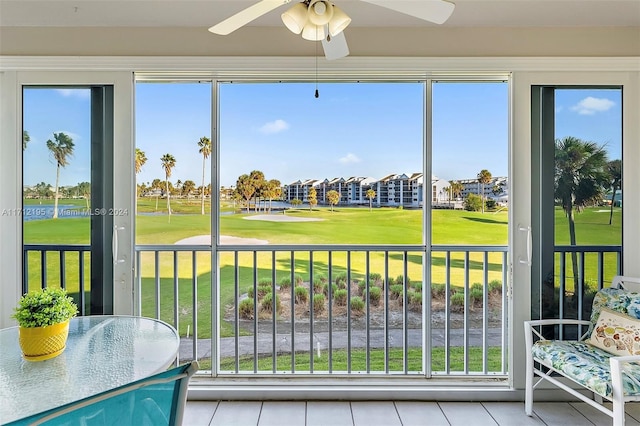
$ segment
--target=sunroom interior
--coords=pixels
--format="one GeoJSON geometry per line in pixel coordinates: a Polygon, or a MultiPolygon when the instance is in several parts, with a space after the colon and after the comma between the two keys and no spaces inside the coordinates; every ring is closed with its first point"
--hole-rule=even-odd
{"type": "MultiPolygon", "coordinates": [[[[545,316],[549,294],[567,298],[574,279],[557,270],[570,268],[572,250],[553,241],[553,188],[554,98],[560,90],[613,90],[619,98],[618,133],[599,143],[619,140],[619,157],[623,162],[620,191],[625,195],[616,242],[581,251],[582,287],[585,281],[585,267],[594,271],[589,283],[597,288],[607,287],[614,275],[640,276],[640,194],[633,189],[640,181],[640,113],[640,3],[632,0],[556,1],[518,0],[457,0],[450,19],[438,25],[366,2],[347,0],[336,2],[353,20],[345,32],[350,55],[336,60],[325,60],[320,42],[308,41],[286,29],[279,16],[289,5],[267,14],[226,36],[213,34],[206,29],[257,1],[189,0],[154,1],[68,0],[0,0],[0,212],[0,279],[0,328],[15,326],[10,313],[24,290],[41,285],[42,273],[31,282],[29,242],[24,240],[25,217],[12,213],[23,208],[27,152],[22,145],[28,88],[92,88],[105,88],[112,117],[102,173],[91,179],[102,183],[112,211],[136,211],[137,194],[135,156],[142,85],[206,83],[212,153],[207,179],[211,184],[210,244],[155,247],[136,238],[136,215],[113,215],[105,220],[103,233],[94,237],[103,247],[91,256],[91,269],[101,270],[102,284],[92,281],[86,314],[144,315],[160,318],[178,327],[186,349],[179,354],[183,361],[201,357],[198,345],[207,345],[201,371],[191,380],[190,399],[327,399],[378,400],[399,399],[451,401],[523,401],[525,374],[523,321],[545,316]],[[503,84],[505,174],[508,178],[508,206],[504,213],[505,241],[497,247],[454,246],[455,242],[433,239],[430,189],[423,189],[425,203],[418,209],[421,239],[405,243],[314,243],[250,246],[221,243],[222,173],[226,162],[223,147],[225,93],[231,83],[260,85],[301,84],[323,88],[357,83],[418,85],[421,119],[416,151],[422,170],[410,170],[433,176],[435,101],[433,88],[442,82],[503,84]],[[228,294],[234,311],[239,311],[240,274],[230,273],[246,258],[254,270],[268,270],[275,290],[276,273],[294,274],[300,262],[305,266],[312,295],[315,262],[339,265],[343,272],[370,276],[369,264],[384,265],[382,276],[405,276],[399,283],[409,289],[407,270],[419,258],[422,292],[417,356],[409,349],[408,294],[398,308],[404,316],[397,331],[384,320],[378,329],[365,320],[366,351],[380,332],[380,367],[366,353],[361,366],[348,342],[346,365],[339,364],[339,337],[329,324],[316,325],[329,341],[314,342],[313,308],[297,331],[282,330],[276,317],[248,320],[249,328],[264,330],[267,341],[263,354],[257,334],[240,330],[239,321],[219,302],[228,294]],[[468,273],[461,283],[467,298],[473,283],[467,265],[478,263],[478,280],[486,287],[496,276],[501,283],[497,367],[490,367],[489,320],[464,316],[471,310],[468,300],[462,307],[460,367],[453,360],[451,350],[435,356],[429,299],[434,292],[436,256],[448,265],[459,260],[468,273]],[[185,319],[163,310],[143,306],[163,282],[152,265],[185,262],[194,271],[204,253],[209,270],[204,307],[208,324],[203,328],[193,312],[187,315],[194,323],[187,332],[185,319]],[[284,362],[274,357],[283,341],[292,346],[284,362]],[[238,355],[245,337],[254,360],[247,361],[238,355]],[[317,365],[313,355],[321,351],[330,361],[317,365]],[[391,337],[403,342],[399,353],[392,352],[391,337]],[[221,360],[226,344],[233,355],[228,363],[221,360]],[[443,356],[443,368],[434,368],[433,358],[443,356]],[[483,358],[479,368],[470,367],[473,357],[483,358]],[[479,343],[472,343],[471,328],[479,333],[479,343]],[[297,366],[293,353],[308,364],[297,366]],[[397,370],[389,359],[399,357],[397,370]],[[230,294],[221,290],[228,280],[230,294]]],[[[542,388],[536,398],[560,399],[568,397],[557,390],[542,388]]],[[[446,334],[456,327],[445,325],[445,349],[455,346],[446,334]]],[[[257,271],[246,279],[258,291],[257,271]]],[[[187,305],[199,307],[196,291],[187,305]]],[[[348,340],[357,332],[347,323],[348,340]]]]}

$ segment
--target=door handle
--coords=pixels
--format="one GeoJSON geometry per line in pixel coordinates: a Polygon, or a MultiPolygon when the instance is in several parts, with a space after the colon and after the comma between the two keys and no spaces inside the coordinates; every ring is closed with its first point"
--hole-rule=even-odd
{"type": "Polygon", "coordinates": [[[125,227],[120,227],[114,224],[112,238],[112,252],[113,264],[114,266],[118,264],[123,263],[126,261],[124,260],[118,259],[118,231],[121,231],[125,229],[125,227]]]}
{"type": "Polygon", "coordinates": [[[518,228],[519,231],[527,233],[527,255],[526,259],[519,258],[519,264],[525,264],[528,266],[532,266],[532,231],[531,226],[525,226],[519,225],[518,228]]]}

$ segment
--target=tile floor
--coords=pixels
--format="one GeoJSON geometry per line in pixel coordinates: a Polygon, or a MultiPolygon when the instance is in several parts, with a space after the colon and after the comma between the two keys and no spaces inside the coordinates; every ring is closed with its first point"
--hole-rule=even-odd
{"type": "MultiPolygon", "coordinates": [[[[223,401],[188,401],[183,426],[344,426],[409,426],[413,425],[430,426],[450,425],[457,426],[520,426],[535,425],[558,426],[600,426],[613,424],[610,418],[587,404],[568,402],[535,402],[534,407],[534,417],[529,417],[524,414],[524,404],[520,402],[423,402],[397,401],[223,401]]],[[[628,404],[626,426],[640,426],[640,404],[628,404]]]]}

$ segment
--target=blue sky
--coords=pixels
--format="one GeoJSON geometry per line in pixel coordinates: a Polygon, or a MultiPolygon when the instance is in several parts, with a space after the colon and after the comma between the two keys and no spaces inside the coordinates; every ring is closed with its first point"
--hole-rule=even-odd
{"type": "Polygon", "coordinates": [[[23,180],[25,185],[33,185],[41,182],[45,182],[53,186],[55,182],[57,164],[51,156],[46,144],[47,140],[55,141],[53,133],[63,132],[72,138],[74,145],[74,155],[69,160],[69,165],[60,171],[60,186],[73,185],[85,181],[90,181],[90,89],[62,89],[24,88],[24,94],[23,128],[29,132],[30,140],[24,153],[23,168],[23,180]]]}
{"type": "MultiPolygon", "coordinates": [[[[232,186],[239,175],[257,169],[285,184],[299,179],[368,176],[379,178],[392,173],[422,172],[423,108],[424,87],[422,83],[319,83],[320,98],[314,98],[315,83],[291,83],[261,84],[227,83],[220,86],[221,185],[232,186]]],[[[433,90],[433,173],[446,180],[474,178],[479,171],[486,168],[495,176],[506,176],[508,167],[508,88],[506,83],[435,83],[433,90]]],[[[209,83],[137,83],[136,88],[136,143],[146,154],[148,160],[138,178],[139,182],[149,182],[156,178],[165,179],[159,158],[168,152],[176,157],[176,165],[171,178],[172,182],[190,179],[200,186],[202,177],[202,157],[198,152],[197,141],[203,136],[211,136],[211,87],[209,83]]],[[[46,139],[53,139],[53,133],[62,131],[72,136],[77,148],[69,165],[61,171],[61,185],[70,185],[89,180],[89,113],[89,90],[25,89],[24,124],[32,139],[25,152],[24,181],[27,186],[43,181],[54,184],[56,166],[46,147],[46,139]]],[[[556,91],[556,137],[574,136],[606,145],[611,159],[620,158],[621,94],[619,90],[566,90],[556,91]]]]}

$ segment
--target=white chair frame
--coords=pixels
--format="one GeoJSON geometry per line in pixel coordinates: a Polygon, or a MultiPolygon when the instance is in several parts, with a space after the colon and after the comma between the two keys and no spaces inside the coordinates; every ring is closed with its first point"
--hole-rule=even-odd
{"type": "MultiPolygon", "coordinates": [[[[548,319],[544,320],[524,321],[526,350],[525,413],[531,417],[533,413],[533,390],[544,380],[548,381],[607,415],[613,418],[613,426],[625,426],[625,402],[640,401],[640,396],[624,396],[622,379],[624,371],[624,364],[632,362],[640,362],[640,356],[615,356],[610,358],[610,363],[612,394],[611,398],[604,398],[612,402],[612,410],[602,404],[603,397],[594,393],[592,398],[586,396],[579,391],[587,388],[567,377],[582,388],[572,387],[550,375],[555,372],[564,377],[563,373],[555,369],[547,363],[533,356],[532,351],[535,336],[542,340],[547,340],[538,332],[538,327],[552,325],[567,325],[586,326],[590,325],[590,321],[584,320],[558,319],[548,319]],[[548,369],[546,372],[534,366],[535,361],[548,369]],[[540,376],[534,384],[534,375],[540,376]]],[[[631,291],[640,291],[640,278],[617,276],[612,281],[611,288],[619,288],[631,291]]],[[[586,337],[586,333],[579,337],[581,341],[586,337]]]]}

